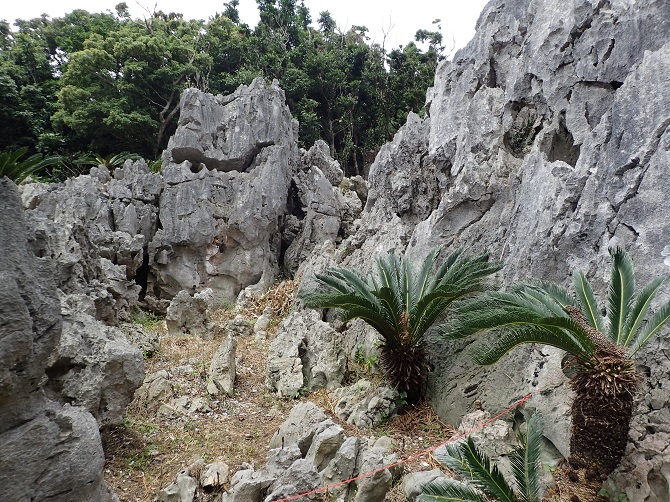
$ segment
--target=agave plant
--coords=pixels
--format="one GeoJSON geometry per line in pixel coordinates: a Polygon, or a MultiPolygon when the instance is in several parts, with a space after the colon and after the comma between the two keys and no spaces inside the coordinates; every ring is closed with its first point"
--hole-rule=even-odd
{"type": "Polygon", "coordinates": [[[391,382],[402,392],[406,393],[408,402],[413,403],[420,399],[428,368],[424,335],[440,316],[453,302],[473,293],[484,291],[490,287],[485,278],[501,268],[501,264],[489,262],[487,252],[468,258],[461,249],[449,255],[441,266],[435,268],[439,250],[433,250],[425,259],[419,270],[415,271],[408,257],[400,258],[392,254],[376,259],[376,273],[365,276],[354,270],[342,268],[333,268],[316,275],[317,287],[302,289],[299,294],[306,306],[313,308],[338,308],[342,310],[344,322],[360,317],[381,335],[380,360],[382,368],[391,382]]]}
{"type": "Polygon", "coordinates": [[[541,467],[540,458],[543,434],[540,416],[536,414],[528,416],[524,414],[526,418],[527,428],[526,434],[518,433],[517,438],[519,443],[510,456],[512,471],[514,482],[508,482],[495,464],[492,463],[487,455],[478,449],[471,437],[446,447],[446,453],[437,454],[435,458],[459,476],[460,480],[442,478],[426,484],[422,488],[422,494],[417,498],[421,502],[442,502],[451,501],[474,502],[488,502],[492,500],[500,502],[540,502],[540,479],[541,467]]]}
{"type": "Polygon", "coordinates": [[[52,156],[44,157],[39,154],[32,155],[23,160],[20,159],[28,152],[27,146],[14,151],[0,153],[0,178],[6,176],[17,184],[19,184],[32,174],[42,169],[62,161],[60,156],[52,156]]]}
{"type": "Polygon", "coordinates": [[[571,463],[591,467],[604,474],[611,472],[619,463],[625,451],[635,395],[639,380],[632,357],[670,319],[670,301],[648,316],[651,304],[664,279],[657,278],[638,292],[635,287],[635,277],[632,259],[623,249],[609,249],[612,260],[611,277],[607,298],[607,319],[603,317],[592,288],[584,274],[577,271],[573,276],[575,296],[558,284],[543,281],[521,284],[510,293],[494,292],[468,301],[459,306],[455,321],[440,331],[448,338],[462,338],[490,330],[494,334],[473,352],[474,359],[481,364],[489,365],[496,362],[517,345],[528,343],[540,343],[554,346],[566,351],[569,356],[563,359],[571,368],[571,385],[575,392],[572,408],[571,463]]]}

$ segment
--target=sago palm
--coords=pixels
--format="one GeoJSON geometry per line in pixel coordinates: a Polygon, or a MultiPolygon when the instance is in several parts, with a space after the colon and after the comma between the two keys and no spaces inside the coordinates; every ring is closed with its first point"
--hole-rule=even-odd
{"type": "Polygon", "coordinates": [[[489,502],[493,500],[500,502],[540,502],[540,481],[541,465],[540,460],[542,440],[542,427],[539,414],[527,416],[527,434],[518,434],[518,445],[511,454],[510,458],[514,483],[508,482],[495,464],[492,463],[487,455],[478,449],[471,437],[455,444],[446,446],[446,453],[436,455],[437,459],[460,477],[460,481],[445,477],[426,484],[422,487],[422,494],[417,498],[421,502],[445,502],[449,501],[472,502],[489,502]]]}
{"type": "Polygon", "coordinates": [[[501,268],[499,263],[489,263],[487,252],[469,257],[459,250],[449,255],[441,266],[435,266],[440,251],[434,249],[425,259],[417,272],[407,257],[399,258],[392,254],[378,258],[376,262],[376,272],[366,276],[354,270],[342,268],[333,268],[315,276],[316,287],[302,289],[298,296],[307,306],[313,308],[338,308],[342,310],[344,322],[360,317],[381,335],[380,356],[381,366],[392,384],[396,385],[399,391],[406,393],[408,402],[418,402],[428,369],[424,336],[426,332],[453,302],[475,292],[481,292],[489,288],[485,278],[501,268]]]}
{"type": "Polygon", "coordinates": [[[639,377],[635,368],[633,356],[670,319],[670,302],[665,304],[646,320],[651,304],[663,281],[659,277],[637,292],[635,286],[635,277],[632,260],[623,249],[609,250],[612,259],[611,278],[607,298],[607,319],[603,318],[592,288],[582,272],[573,274],[575,297],[560,285],[548,282],[536,282],[519,285],[510,293],[495,292],[469,300],[459,306],[455,321],[442,329],[442,334],[450,339],[467,337],[485,331],[494,332],[473,354],[477,362],[488,365],[496,362],[518,344],[539,343],[555,346],[568,352],[567,362],[571,367],[571,385],[575,392],[572,408],[571,462],[591,467],[602,473],[608,473],[616,467],[624,454],[639,377]]]}
{"type": "Polygon", "coordinates": [[[28,177],[42,169],[61,162],[62,160],[60,156],[52,156],[44,157],[39,154],[34,154],[22,160],[21,159],[28,151],[28,147],[22,147],[17,150],[4,152],[0,153],[0,178],[6,176],[18,185],[28,177]]]}

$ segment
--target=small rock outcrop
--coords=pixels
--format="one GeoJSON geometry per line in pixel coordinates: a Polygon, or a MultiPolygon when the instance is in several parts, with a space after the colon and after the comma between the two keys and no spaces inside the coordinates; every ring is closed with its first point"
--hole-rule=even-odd
{"type": "Polygon", "coordinates": [[[6,177],[0,182],[0,284],[0,404],[0,500],[26,500],[64,502],[75,500],[85,502],[111,502],[118,499],[109,493],[103,479],[104,458],[97,420],[84,408],[54,401],[47,397],[45,386],[50,359],[59,344],[63,324],[54,273],[59,267],[51,259],[36,256],[28,241],[28,227],[17,189],[6,177]]]}
{"type": "MultiPolygon", "coordinates": [[[[346,437],[342,428],[329,419],[322,410],[311,402],[297,404],[271,440],[267,464],[257,470],[250,468],[241,470],[233,475],[231,488],[223,497],[224,502],[238,502],[263,499],[268,501],[305,493],[378,470],[373,475],[329,489],[328,494],[336,501],[381,502],[390,489],[394,475],[399,475],[398,468],[380,469],[395,462],[397,456],[389,451],[389,446],[382,438],[378,440],[353,437],[346,437]]],[[[315,493],[303,497],[307,500],[322,500],[323,493],[315,493]]]]}
{"type": "Polygon", "coordinates": [[[346,358],[341,342],[341,334],[337,332],[327,323],[320,320],[318,312],[295,311],[281,322],[268,350],[267,374],[266,383],[280,395],[286,397],[294,397],[302,390],[310,392],[322,388],[332,388],[339,387],[344,379],[346,368],[346,358]]]}

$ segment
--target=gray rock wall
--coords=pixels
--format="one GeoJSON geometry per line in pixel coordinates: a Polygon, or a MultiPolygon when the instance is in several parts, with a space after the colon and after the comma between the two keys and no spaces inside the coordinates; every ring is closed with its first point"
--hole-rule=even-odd
{"type": "MultiPolygon", "coordinates": [[[[583,270],[603,294],[609,273],[608,247],[621,244],[633,255],[640,285],[659,274],[670,275],[670,219],[668,163],[670,139],[670,3],[662,1],[571,1],[493,0],[479,18],[476,37],[450,61],[439,64],[434,86],[427,94],[429,114],[423,121],[412,115],[391,143],[382,149],[370,171],[370,195],[358,231],[335,252],[343,264],[368,270],[371,256],[394,249],[420,259],[433,247],[486,249],[507,264],[499,277],[505,285],[530,276],[567,283],[574,268],[583,270]]],[[[442,418],[456,425],[478,398],[489,411],[498,412],[531,391],[545,390],[528,404],[544,410],[546,435],[563,455],[568,455],[568,406],[571,397],[558,363],[561,354],[541,346],[518,348],[493,368],[473,367],[464,344],[435,342],[433,359],[436,369],[429,382],[429,396],[442,418]]],[[[670,393],[667,333],[639,353],[640,371],[651,375],[642,386],[628,454],[619,470],[611,476],[612,492],[625,492],[629,500],[667,500],[670,495],[668,442],[670,393]]],[[[668,285],[662,297],[670,296],[668,285]]]]}
{"type": "Polygon", "coordinates": [[[23,502],[48,500],[63,502],[74,501],[102,502],[118,500],[108,492],[103,479],[104,458],[96,419],[83,408],[60,404],[47,398],[44,391],[46,372],[61,335],[62,321],[51,259],[36,257],[27,242],[28,228],[18,193],[12,182],[5,178],[0,181],[0,297],[0,500],[23,502]]]}

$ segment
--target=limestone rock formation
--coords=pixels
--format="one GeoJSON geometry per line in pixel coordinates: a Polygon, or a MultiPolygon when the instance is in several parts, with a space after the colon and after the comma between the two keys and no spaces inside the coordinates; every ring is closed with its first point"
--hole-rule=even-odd
{"type": "MultiPolygon", "coordinates": [[[[388,445],[383,439],[346,437],[342,428],[326,417],[325,413],[314,404],[307,402],[296,405],[271,440],[267,463],[257,470],[251,468],[238,471],[233,477],[231,490],[222,497],[225,502],[242,502],[250,500],[260,500],[261,494],[266,493],[265,500],[274,500],[307,492],[353,478],[361,474],[380,470],[371,476],[329,489],[328,494],[334,501],[381,502],[391,487],[393,477],[400,473],[397,467],[385,470],[379,468],[395,463],[397,457],[389,451],[388,445]]],[[[322,500],[323,493],[314,493],[303,497],[307,500],[322,500]]]]}
{"type": "Polygon", "coordinates": [[[302,390],[312,391],[322,388],[332,388],[340,386],[344,378],[346,367],[346,357],[341,342],[341,335],[326,323],[320,320],[318,312],[296,311],[282,321],[268,351],[267,376],[266,380],[269,387],[276,390],[283,397],[294,397],[302,390]]]}
{"type": "Polygon", "coordinates": [[[146,287],[148,257],[146,249],[158,225],[157,204],[163,186],[162,177],[151,172],[144,161],[127,161],[124,167],[115,170],[112,178],[105,167],[93,168],[91,174],[69,179],[63,184],[48,185],[30,184],[21,187],[23,201],[32,230],[31,246],[37,256],[53,258],[56,268],[57,286],[65,293],[85,294],[94,299],[96,310],[95,317],[108,324],[118,324],[122,313],[138,303],[138,297],[146,287]]]}
{"type": "Polygon", "coordinates": [[[83,408],[58,403],[47,398],[44,389],[50,357],[58,345],[61,334],[62,322],[52,259],[36,257],[27,241],[28,229],[18,192],[12,182],[5,178],[0,181],[0,291],[0,413],[0,500],[22,501],[26,500],[64,502],[75,500],[86,502],[104,502],[118,500],[108,492],[103,479],[104,457],[96,419],[83,408]]]}
{"type": "MultiPolygon", "coordinates": [[[[439,64],[434,87],[427,94],[428,115],[424,120],[411,115],[391,143],[383,147],[370,170],[370,190],[357,233],[344,240],[333,254],[337,263],[369,271],[371,257],[391,250],[421,259],[431,248],[487,250],[506,263],[500,277],[503,284],[532,277],[568,283],[573,269],[584,270],[602,294],[605,290],[609,246],[622,245],[632,254],[641,284],[669,271],[670,212],[668,166],[670,146],[670,3],[657,0],[638,2],[492,0],[478,20],[476,37],[451,60],[439,64]]],[[[542,346],[517,348],[499,364],[488,368],[475,367],[468,357],[468,343],[435,342],[428,393],[432,402],[446,423],[458,423],[478,398],[488,410],[502,410],[530,392],[536,392],[530,405],[544,412],[546,436],[565,457],[568,453],[570,392],[560,368],[560,352],[542,346]]],[[[645,378],[631,433],[630,453],[610,479],[612,493],[624,492],[630,500],[650,501],[668,498],[670,456],[662,446],[669,443],[667,409],[670,392],[664,383],[670,367],[657,340],[635,355],[645,378]]],[[[350,328],[344,336],[361,340],[350,328]]],[[[659,301],[670,296],[666,288],[659,301]]]]}
{"type": "Polygon", "coordinates": [[[166,186],[160,198],[160,216],[161,226],[150,244],[151,270],[162,296],[172,297],[182,290],[194,293],[208,287],[220,295],[218,303],[232,303],[242,289],[254,284],[261,292],[271,285],[278,270],[280,223],[286,211],[287,196],[291,179],[298,168],[297,123],[291,118],[282,90],[275,84],[268,86],[260,77],[249,86],[241,86],[232,96],[214,96],[190,88],[182,94],[179,126],[164,155],[163,174],[166,186]]]}
{"type": "Polygon", "coordinates": [[[60,341],[52,357],[52,362],[45,372],[49,378],[46,388],[53,399],[85,408],[95,417],[100,426],[118,425],[122,422],[125,408],[133,399],[134,392],[142,384],[144,377],[144,363],[142,351],[129,344],[123,331],[119,328],[107,326],[94,318],[95,306],[92,300],[86,296],[70,294],[61,296],[61,312],[63,316],[63,327],[60,341]]]}

